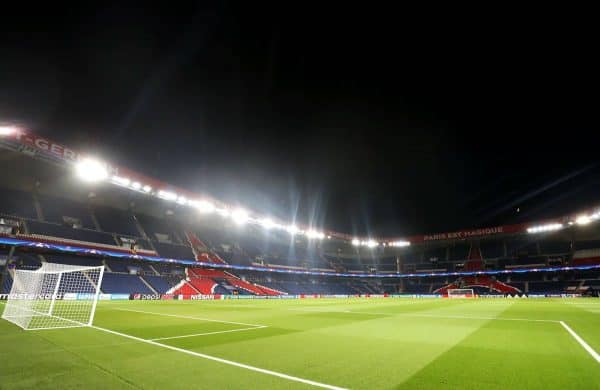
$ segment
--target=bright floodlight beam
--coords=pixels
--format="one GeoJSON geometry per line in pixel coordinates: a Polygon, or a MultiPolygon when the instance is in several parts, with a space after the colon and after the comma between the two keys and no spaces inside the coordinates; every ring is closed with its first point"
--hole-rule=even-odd
{"type": "Polygon", "coordinates": [[[575,222],[579,225],[585,225],[589,224],[592,220],[589,216],[585,215],[582,215],[577,218],[575,222]]]}
{"type": "Polygon", "coordinates": [[[205,214],[211,213],[215,211],[215,205],[209,201],[201,200],[196,203],[197,209],[202,213],[207,213],[205,214]]]}
{"type": "Polygon", "coordinates": [[[15,134],[17,132],[17,128],[13,126],[0,126],[0,136],[7,136],[15,134]]]}
{"type": "Polygon", "coordinates": [[[288,226],[286,230],[287,230],[290,235],[294,235],[299,233],[300,231],[297,226],[293,225],[289,225],[291,226],[288,226]]]}
{"type": "Polygon", "coordinates": [[[379,245],[378,244],[377,242],[373,240],[370,240],[366,242],[365,245],[370,248],[373,248],[379,245]]]}
{"type": "Polygon", "coordinates": [[[249,217],[248,212],[242,209],[237,209],[231,214],[234,222],[239,225],[245,224],[248,221],[249,217]]]}
{"type": "Polygon", "coordinates": [[[275,224],[272,219],[267,217],[260,220],[260,224],[267,230],[272,228],[275,227],[275,224]]]}
{"type": "Polygon", "coordinates": [[[85,181],[92,182],[97,182],[102,181],[107,179],[109,175],[107,165],[97,160],[86,158],[78,162],[76,166],[76,170],[77,176],[81,179],[85,181]]]}

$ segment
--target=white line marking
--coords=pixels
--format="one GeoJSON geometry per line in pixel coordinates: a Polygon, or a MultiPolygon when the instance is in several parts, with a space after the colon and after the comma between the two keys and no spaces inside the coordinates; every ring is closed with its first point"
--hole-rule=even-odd
{"type": "Polygon", "coordinates": [[[253,327],[237,329],[221,331],[218,331],[202,333],[193,334],[178,336],[166,337],[151,339],[151,341],[165,340],[185,338],[210,335],[225,333],[228,333],[253,330],[267,328],[267,326],[261,326],[259,327],[253,327]]]}
{"type": "Polygon", "coordinates": [[[172,317],[185,319],[189,319],[201,321],[213,322],[231,324],[237,325],[241,325],[253,327],[262,327],[266,325],[258,324],[253,324],[237,322],[220,320],[205,318],[179,315],[163,313],[155,312],[143,311],[139,310],[118,308],[114,308],[113,310],[125,311],[156,315],[161,316],[172,317]]]}
{"type": "Polygon", "coordinates": [[[179,348],[165,344],[159,343],[155,341],[143,339],[133,336],[107,329],[95,326],[92,326],[92,328],[102,331],[148,344],[197,357],[225,364],[281,378],[291,381],[298,382],[317,387],[335,390],[347,390],[343,388],[314,381],[293,376],[240,363],[216,357],[179,348]]]}
{"type": "Polygon", "coordinates": [[[302,309],[287,309],[293,311],[333,313],[345,313],[356,314],[375,315],[394,316],[415,317],[436,318],[459,319],[486,320],[520,321],[531,322],[559,323],[559,320],[536,319],[518,318],[486,317],[474,316],[446,315],[409,313],[395,313],[373,312],[365,312],[345,310],[324,310],[302,309]]]}
{"type": "Polygon", "coordinates": [[[591,347],[577,334],[563,321],[560,321],[560,323],[571,335],[599,364],[600,362],[600,355],[591,347]]]}

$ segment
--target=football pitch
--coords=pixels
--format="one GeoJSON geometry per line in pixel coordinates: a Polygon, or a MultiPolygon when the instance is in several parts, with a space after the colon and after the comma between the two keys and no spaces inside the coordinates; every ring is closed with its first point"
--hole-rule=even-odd
{"type": "Polygon", "coordinates": [[[91,389],[151,388],[156,389],[228,388],[237,389],[345,388],[354,389],[394,388],[405,389],[600,389],[600,299],[460,299],[353,298],[347,299],[183,301],[100,301],[93,327],[34,331],[25,331],[6,321],[0,319],[0,389],[86,388],[91,389]]]}

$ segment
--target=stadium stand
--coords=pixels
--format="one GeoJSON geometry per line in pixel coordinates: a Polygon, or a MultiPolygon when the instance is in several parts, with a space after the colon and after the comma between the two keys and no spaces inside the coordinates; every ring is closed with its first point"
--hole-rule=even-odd
{"type": "Polygon", "coordinates": [[[121,274],[113,273],[105,273],[102,283],[101,289],[103,293],[122,294],[140,293],[143,294],[151,294],[155,293],[136,275],[121,274]]]}
{"type": "MultiPolygon", "coordinates": [[[[477,270],[523,270],[561,265],[579,266],[600,264],[600,241],[597,234],[587,234],[581,239],[564,235],[542,236],[512,235],[470,240],[453,240],[413,246],[392,254],[381,248],[367,256],[349,247],[330,245],[326,242],[318,246],[300,242],[291,242],[286,234],[267,234],[249,229],[230,230],[222,225],[194,226],[192,230],[175,216],[164,218],[142,214],[104,206],[89,208],[82,202],[12,190],[0,191],[0,213],[18,219],[33,237],[70,240],[69,245],[106,245],[120,250],[118,237],[127,237],[135,240],[139,249],[155,249],[160,257],[175,259],[196,260],[208,263],[261,266],[289,270],[327,270],[353,273],[398,272],[397,257],[403,272],[429,273],[477,270]],[[141,238],[146,233],[151,241],[141,238]],[[40,212],[36,212],[36,201],[40,212]]],[[[508,286],[526,293],[556,293],[597,288],[600,271],[589,271],[556,275],[536,272],[515,273],[497,278],[456,278],[424,276],[420,278],[405,280],[403,289],[399,280],[381,282],[376,278],[369,283],[360,279],[276,274],[263,275],[250,272],[188,269],[187,277],[184,267],[165,263],[145,263],[139,261],[17,250],[10,260],[19,268],[35,269],[44,261],[78,265],[107,265],[106,292],[131,293],[164,293],[179,285],[179,293],[254,294],[258,295],[299,294],[375,294],[384,292],[430,293],[451,285],[473,285],[481,292],[515,293],[508,286]]],[[[10,283],[10,273],[5,270],[3,289],[10,283]]],[[[8,251],[4,248],[0,255],[7,257],[8,251]]]]}
{"type": "Polygon", "coordinates": [[[54,223],[48,223],[36,221],[27,221],[27,225],[30,233],[44,236],[57,237],[80,241],[94,243],[98,243],[110,245],[117,245],[114,236],[110,234],[82,228],[80,229],[54,223]]]}
{"type": "Polygon", "coordinates": [[[64,224],[71,220],[71,223],[75,222],[79,222],[81,228],[91,229],[95,229],[89,208],[82,204],[65,199],[46,196],[38,195],[38,199],[41,206],[43,216],[45,221],[60,224],[64,224]]]}
{"type": "Polygon", "coordinates": [[[194,254],[190,246],[170,244],[166,243],[154,242],[153,244],[156,250],[161,257],[179,259],[186,259],[190,260],[195,258],[194,254]]]}
{"type": "Polygon", "coordinates": [[[6,215],[17,216],[32,220],[38,219],[38,218],[31,193],[6,189],[0,189],[0,212],[6,215]]]}
{"type": "Polygon", "coordinates": [[[151,285],[153,289],[162,294],[166,294],[174,285],[170,281],[168,278],[162,276],[152,275],[145,275],[141,277],[147,282],[147,283],[151,285]]]}
{"type": "Polygon", "coordinates": [[[140,233],[136,226],[133,215],[129,212],[106,207],[96,206],[94,208],[94,212],[101,229],[106,232],[111,232],[132,237],[139,237],[140,233]]]}
{"type": "Polygon", "coordinates": [[[57,263],[71,265],[94,266],[99,266],[103,264],[103,262],[101,259],[88,257],[77,256],[64,254],[45,254],[44,257],[47,261],[53,263],[57,263]]]}

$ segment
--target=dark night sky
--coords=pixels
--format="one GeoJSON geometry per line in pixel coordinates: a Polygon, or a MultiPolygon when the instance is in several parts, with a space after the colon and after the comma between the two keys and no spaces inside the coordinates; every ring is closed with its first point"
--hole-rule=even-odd
{"type": "Polygon", "coordinates": [[[592,205],[600,198],[598,155],[598,68],[591,39],[593,24],[562,11],[554,16],[538,10],[453,10],[462,16],[451,15],[448,10],[420,10],[403,7],[369,9],[307,4],[270,6],[204,2],[158,9],[113,4],[90,8],[21,9],[10,13],[0,28],[0,120],[14,121],[65,144],[78,147],[175,184],[287,218],[297,214],[298,220],[349,233],[409,234],[514,222],[557,215],[592,205]]]}

